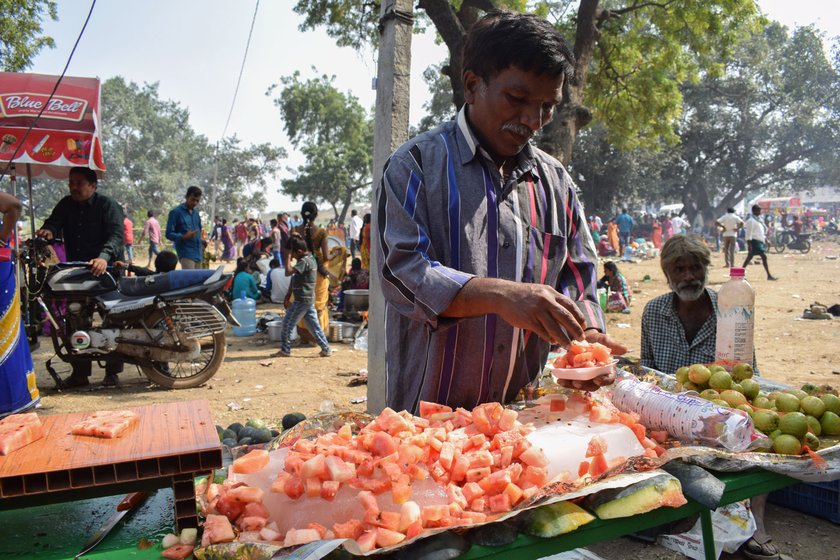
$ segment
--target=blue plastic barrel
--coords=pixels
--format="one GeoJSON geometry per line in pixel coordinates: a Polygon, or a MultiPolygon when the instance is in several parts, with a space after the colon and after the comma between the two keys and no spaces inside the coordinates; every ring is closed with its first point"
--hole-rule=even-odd
{"type": "Polygon", "coordinates": [[[238,327],[232,327],[233,334],[236,336],[250,336],[256,334],[256,303],[254,299],[246,297],[245,292],[242,291],[239,298],[233,301],[232,306],[232,314],[242,326],[238,327]]]}

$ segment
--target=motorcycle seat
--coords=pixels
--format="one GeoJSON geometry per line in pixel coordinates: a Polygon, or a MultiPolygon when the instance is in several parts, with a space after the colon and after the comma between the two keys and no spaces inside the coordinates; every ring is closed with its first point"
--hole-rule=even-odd
{"type": "Polygon", "coordinates": [[[119,279],[118,289],[121,294],[132,297],[155,295],[205,283],[212,276],[216,275],[217,271],[202,269],[195,270],[180,270],[140,277],[123,277],[119,279]]]}

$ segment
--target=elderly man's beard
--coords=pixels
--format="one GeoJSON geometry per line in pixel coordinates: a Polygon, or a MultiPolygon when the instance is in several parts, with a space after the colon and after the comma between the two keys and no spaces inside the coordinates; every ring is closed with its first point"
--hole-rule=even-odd
{"type": "Polygon", "coordinates": [[[675,283],[669,277],[668,282],[669,286],[674,293],[683,301],[695,301],[701,297],[704,293],[707,281],[707,272],[705,272],[702,281],[695,281],[675,283]]]}

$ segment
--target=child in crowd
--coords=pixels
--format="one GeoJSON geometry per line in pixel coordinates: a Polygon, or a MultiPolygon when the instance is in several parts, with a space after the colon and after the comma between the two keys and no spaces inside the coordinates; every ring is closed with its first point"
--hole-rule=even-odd
{"type": "Polygon", "coordinates": [[[118,261],[114,263],[116,267],[124,267],[126,271],[139,277],[168,272],[175,270],[178,264],[178,256],[172,251],[165,250],[158,253],[154,262],[155,270],[150,269],[132,264],[118,261]]]}
{"type": "Polygon", "coordinates": [[[274,303],[283,303],[289,290],[290,282],[290,277],[287,276],[284,269],[280,267],[280,261],[276,258],[272,258],[269,264],[270,270],[267,276],[265,288],[261,288],[264,297],[274,303]]]}
{"type": "Polygon", "coordinates": [[[285,270],[286,276],[291,276],[291,283],[289,292],[286,296],[286,312],[283,322],[281,332],[280,350],[271,357],[289,357],[291,349],[291,333],[294,326],[303,318],[309,331],[315,338],[321,348],[320,357],[329,357],[332,353],[325,335],[320,325],[314,305],[314,295],[317,271],[317,264],[315,258],[309,251],[305,240],[297,234],[289,238],[287,246],[290,256],[296,260],[296,264],[285,270]],[[291,295],[294,295],[294,302],[288,305],[291,295]]]}

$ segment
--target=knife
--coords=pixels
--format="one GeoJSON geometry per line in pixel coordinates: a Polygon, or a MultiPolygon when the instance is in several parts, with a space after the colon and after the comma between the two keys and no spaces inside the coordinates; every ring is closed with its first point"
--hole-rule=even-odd
{"type": "Polygon", "coordinates": [[[147,496],[147,492],[136,492],[126,496],[118,505],[115,511],[108,519],[88,540],[74,558],[76,560],[81,556],[89,552],[99,544],[117,524],[124,517],[136,506],[140,504],[147,496]]]}

